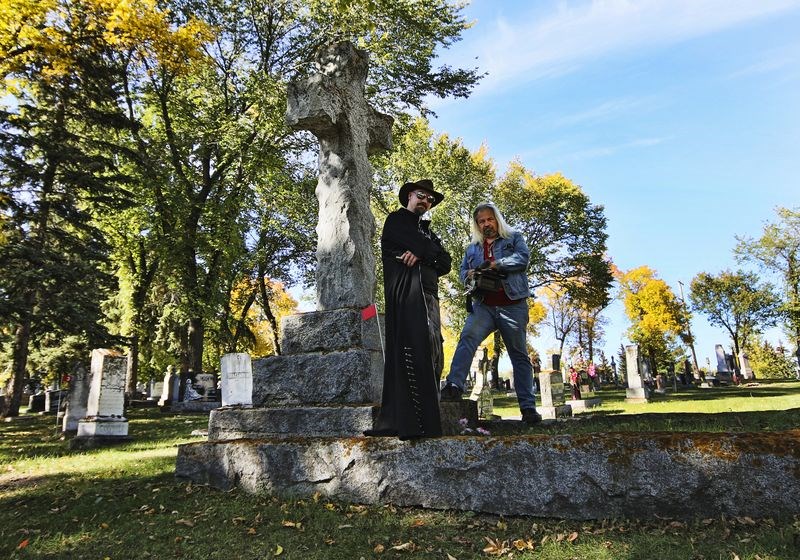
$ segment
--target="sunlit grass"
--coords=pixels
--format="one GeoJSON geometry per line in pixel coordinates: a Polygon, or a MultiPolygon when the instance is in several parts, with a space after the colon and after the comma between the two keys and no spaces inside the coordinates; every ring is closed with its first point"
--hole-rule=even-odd
{"type": "MultiPolygon", "coordinates": [[[[321,497],[297,500],[216,490],[174,480],[177,445],[199,439],[190,433],[207,425],[206,415],[177,416],[148,409],[129,411],[131,441],[122,445],[89,451],[72,451],[54,430],[52,417],[33,417],[0,424],[0,558],[97,559],[125,560],[142,558],[237,559],[315,559],[434,558],[443,560],[498,557],[528,560],[617,559],[701,560],[706,559],[787,560],[800,558],[800,519],[699,519],[688,522],[666,519],[583,522],[519,517],[506,518],[472,512],[437,511],[391,506],[370,506],[338,503],[321,497]]],[[[670,395],[662,402],[626,407],[623,391],[601,391],[602,409],[540,431],[547,433],[595,431],[705,428],[724,430],[797,428],[800,424],[799,384],[787,383],[753,388],[753,397],[742,387],[670,395]]],[[[508,397],[502,409],[518,415],[515,399],[508,397]]]]}

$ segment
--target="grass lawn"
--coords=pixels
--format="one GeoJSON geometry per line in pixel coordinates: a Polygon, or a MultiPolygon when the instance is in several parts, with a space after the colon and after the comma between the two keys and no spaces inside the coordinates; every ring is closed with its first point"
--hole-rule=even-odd
{"type": "MultiPolygon", "coordinates": [[[[478,513],[352,505],[320,499],[292,500],[216,490],[175,481],[173,475],[177,444],[198,440],[190,432],[206,426],[206,415],[171,415],[152,409],[129,410],[131,442],[102,450],[70,452],[55,429],[53,416],[26,416],[0,424],[0,558],[74,558],[122,560],[143,558],[234,559],[313,558],[326,559],[421,558],[451,559],[484,558],[551,559],[685,559],[795,560],[800,558],[800,517],[775,519],[725,518],[698,519],[688,522],[668,519],[642,520],[613,519],[585,522],[520,517],[506,518],[478,513]]],[[[677,430],[730,431],[797,429],[800,425],[800,383],[785,382],[743,387],[684,391],[648,405],[625,405],[623,391],[600,391],[603,406],[570,422],[559,422],[541,431],[557,433],[622,430],[649,431],[677,430]]],[[[518,414],[514,399],[496,398],[495,405],[501,414],[518,414]]]]}

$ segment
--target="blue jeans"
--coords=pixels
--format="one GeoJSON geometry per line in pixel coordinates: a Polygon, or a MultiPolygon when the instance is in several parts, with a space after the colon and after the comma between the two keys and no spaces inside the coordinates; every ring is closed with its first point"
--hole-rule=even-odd
{"type": "Polygon", "coordinates": [[[528,307],[527,298],[507,306],[487,306],[480,302],[473,301],[473,311],[468,316],[453,357],[446,381],[464,390],[464,384],[477,348],[490,333],[499,330],[509,355],[513,368],[514,384],[521,410],[528,409],[535,409],[535,396],[532,367],[527,351],[526,338],[528,319],[528,307]]]}

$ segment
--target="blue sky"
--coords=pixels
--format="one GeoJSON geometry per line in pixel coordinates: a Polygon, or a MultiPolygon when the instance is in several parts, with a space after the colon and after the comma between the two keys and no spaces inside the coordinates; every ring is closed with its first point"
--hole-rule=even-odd
{"type": "MultiPolygon", "coordinates": [[[[477,67],[489,73],[468,100],[436,100],[430,104],[438,116],[431,123],[436,130],[459,138],[472,150],[485,142],[500,171],[515,157],[536,174],[561,172],[581,186],[594,203],[603,205],[608,219],[609,255],[622,270],[648,264],[677,292],[679,280],[688,288],[690,280],[701,271],[713,273],[737,266],[732,253],[737,235],[758,236],[764,223],[773,220],[775,206],[798,207],[800,153],[800,0],[667,0],[545,1],[475,0],[463,12],[474,25],[460,41],[441,53],[441,62],[477,67]]],[[[713,356],[714,343],[730,344],[726,333],[697,315],[692,322],[700,365],[713,356]]],[[[618,302],[609,307],[605,351],[616,353],[628,325],[618,302]]],[[[543,338],[535,346],[546,353],[551,343],[543,338]]],[[[773,330],[771,340],[785,337],[773,330]]]]}

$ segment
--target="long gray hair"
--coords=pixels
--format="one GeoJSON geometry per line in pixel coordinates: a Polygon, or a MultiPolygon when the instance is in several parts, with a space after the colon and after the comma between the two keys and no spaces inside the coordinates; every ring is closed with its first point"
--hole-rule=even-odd
{"type": "Polygon", "coordinates": [[[503,238],[510,238],[515,231],[507,224],[499,209],[493,203],[485,202],[478,205],[473,212],[473,216],[470,223],[473,243],[483,243],[484,239],[483,233],[477,224],[477,216],[480,211],[487,210],[492,210],[498,226],[498,235],[503,238]]]}

